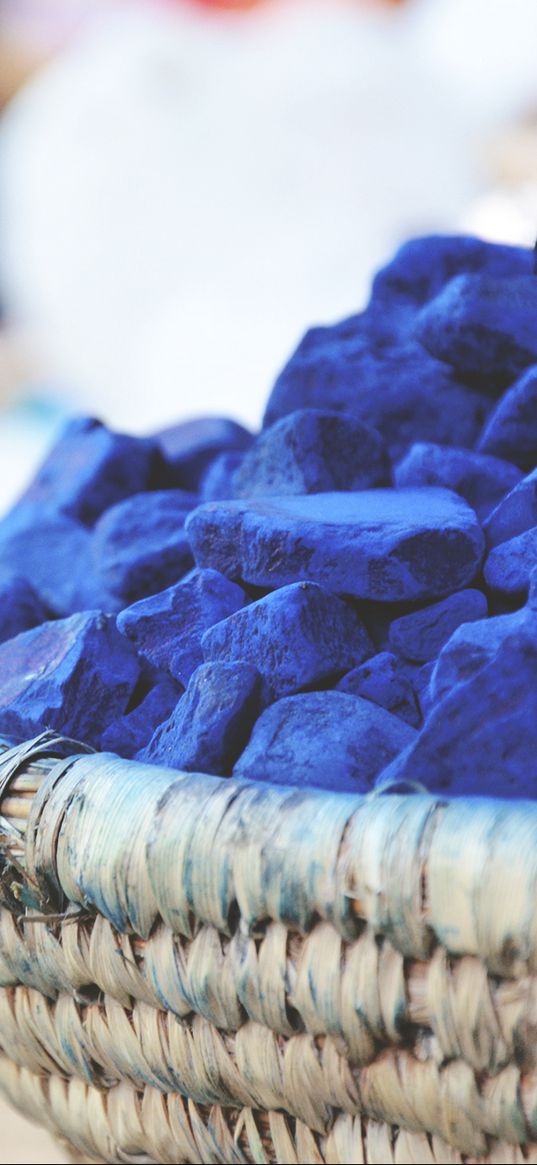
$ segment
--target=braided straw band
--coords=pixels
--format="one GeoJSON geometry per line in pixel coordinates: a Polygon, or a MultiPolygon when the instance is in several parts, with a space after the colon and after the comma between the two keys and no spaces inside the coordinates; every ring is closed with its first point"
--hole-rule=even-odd
{"type": "Polygon", "coordinates": [[[0,767],[5,833],[4,901],[0,919],[0,1044],[9,1060],[2,1060],[0,1083],[11,1099],[63,1134],[86,1158],[110,1161],[394,1161],[537,1160],[537,1065],[534,1033],[537,995],[537,806],[475,799],[443,802],[422,795],[365,798],[182,774],[95,754],[65,757],[70,746],[49,736],[7,753],[0,767]]]}

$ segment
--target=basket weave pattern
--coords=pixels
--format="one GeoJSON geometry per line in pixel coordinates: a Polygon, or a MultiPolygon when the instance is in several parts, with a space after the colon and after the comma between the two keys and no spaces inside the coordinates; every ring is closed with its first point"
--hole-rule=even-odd
{"type": "Polygon", "coordinates": [[[537,1161],[537,806],[489,801],[442,802],[422,795],[361,798],[179,774],[102,755],[72,756],[69,745],[48,737],[5,754],[0,769],[5,854],[0,936],[0,1086],[11,1102],[70,1142],[82,1160],[118,1162],[496,1162],[537,1161]]]}

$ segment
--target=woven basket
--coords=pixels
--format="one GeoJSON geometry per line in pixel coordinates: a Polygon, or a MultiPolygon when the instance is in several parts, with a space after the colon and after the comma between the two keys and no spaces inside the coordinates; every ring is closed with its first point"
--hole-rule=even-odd
{"type": "Polygon", "coordinates": [[[448,802],[421,795],[365,798],[180,774],[100,754],[83,755],[79,747],[50,735],[5,752],[0,761],[3,865],[0,932],[0,1086],[11,1103],[71,1144],[73,1161],[147,1163],[537,1162],[537,805],[473,799],[448,802]]]}

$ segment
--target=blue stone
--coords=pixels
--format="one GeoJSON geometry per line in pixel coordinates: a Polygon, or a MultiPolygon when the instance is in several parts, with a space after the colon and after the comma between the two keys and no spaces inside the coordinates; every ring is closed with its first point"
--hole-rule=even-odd
{"type": "Polygon", "coordinates": [[[479,438],[477,447],[480,451],[510,460],[525,470],[532,469],[537,463],[537,367],[530,367],[504,394],[489,417],[479,438]]]}
{"type": "Polygon", "coordinates": [[[182,690],[169,679],[164,679],[151,688],[142,701],[124,715],[111,723],[102,734],[100,746],[103,751],[110,751],[128,759],[132,758],[147,745],[159,725],[170,717],[180,698],[182,690]]]}
{"type": "Polygon", "coordinates": [[[527,612],[523,610],[508,614],[495,616],[487,619],[461,625],[444,646],[434,666],[431,676],[431,698],[435,704],[458,685],[472,678],[495,658],[504,640],[508,637],[518,634],[519,629],[527,623],[527,612]]]}
{"type": "Polygon", "coordinates": [[[50,619],[51,613],[40,596],[27,578],[17,574],[0,572],[0,644],[50,619]]]}
{"type": "Polygon", "coordinates": [[[424,663],[435,659],[443,646],[461,624],[484,619],[487,615],[487,600],[481,591],[474,589],[467,589],[455,593],[442,600],[428,606],[401,616],[390,623],[389,642],[391,649],[411,662],[424,663]]]}
{"type": "Polygon", "coordinates": [[[499,617],[510,621],[502,635],[495,631],[496,649],[484,653],[479,667],[471,653],[466,675],[446,690],[442,699],[432,705],[422,730],[415,740],[385,771],[379,779],[379,784],[388,779],[421,781],[432,793],[467,794],[525,798],[537,796],[537,771],[535,765],[537,742],[536,690],[537,686],[537,617],[527,615],[522,619],[510,616],[499,617]]]}
{"type": "Polygon", "coordinates": [[[174,425],[158,432],[155,437],[173,475],[173,484],[186,490],[198,490],[202,478],[212,460],[220,453],[248,449],[254,437],[243,426],[228,418],[216,417],[201,417],[174,425]]]}
{"type": "Polygon", "coordinates": [[[253,446],[244,456],[233,478],[233,496],[240,497],[314,493],[343,490],[356,490],[387,483],[389,475],[388,460],[383,440],[376,431],[350,415],[320,409],[301,409],[283,418],[260,434],[253,446]]]}
{"type": "Polygon", "coordinates": [[[194,496],[178,489],[137,494],[111,508],[99,520],[94,531],[92,549],[93,562],[104,587],[124,604],[131,603],[177,582],[194,565],[185,531],[185,519],[197,500],[194,496]]]}
{"type": "Polygon", "coordinates": [[[461,448],[452,448],[430,443],[418,443],[413,445],[394,470],[394,480],[397,487],[435,485],[450,489],[464,497],[480,519],[484,518],[521,479],[522,473],[512,464],[494,457],[461,448]]]}
{"type": "Polygon", "coordinates": [[[262,598],[211,627],[203,636],[202,646],[205,659],[213,661],[245,660],[256,665],[263,679],[263,701],[268,702],[314,684],[320,684],[336,677],[372,653],[373,648],[361,619],[348,604],[316,584],[301,582],[284,587],[262,598]]]}
{"type": "Polygon", "coordinates": [[[409,445],[417,441],[434,441],[448,445],[473,446],[492,405],[484,393],[459,384],[446,365],[430,356],[417,341],[409,339],[394,346],[379,348],[364,335],[363,318],[355,318],[344,322],[348,330],[346,334],[342,326],[319,328],[307,334],[276,381],[266,409],[264,425],[268,426],[296,410],[304,408],[328,409],[352,415],[381,434],[393,459],[402,456],[409,445]]]}
{"type": "Polygon", "coordinates": [[[98,748],[106,726],[125,711],[139,676],[139,666],[134,651],[115,628],[114,620],[97,611],[90,611],[53,622],[48,622],[0,645],[0,733],[22,739],[31,738],[48,727],[98,748]]]}
{"type": "Polygon", "coordinates": [[[512,491],[504,497],[491,513],[484,524],[484,530],[488,546],[493,547],[514,537],[537,525],[537,468],[518,483],[512,491]]]}
{"type": "Polygon", "coordinates": [[[400,719],[368,700],[339,691],[307,692],[284,698],[265,710],[255,724],[251,738],[232,772],[234,776],[282,785],[310,786],[340,791],[368,792],[378,772],[396,755],[414,739],[415,731],[400,719]]]}
{"type": "Polygon", "coordinates": [[[487,274],[462,274],[451,280],[445,287],[422,311],[416,325],[415,334],[432,356],[447,363],[458,378],[479,385],[483,391],[496,395],[530,365],[537,362],[537,333],[534,325],[537,312],[537,280],[534,275],[501,278],[487,274]]]}
{"type": "Polygon", "coordinates": [[[496,594],[517,598],[527,595],[531,573],[537,565],[537,525],[491,549],[484,566],[484,578],[487,587],[496,594]]]}
{"type": "Polygon", "coordinates": [[[239,469],[244,457],[244,453],[239,451],[231,451],[216,456],[210,463],[201,481],[200,488],[200,497],[201,501],[225,500],[231,499],[235,496],[233,483],[235,472],[239,469]]]}
{"type": "Polygon", "coordinates": [[[51,613],[68,616],[82,609],[98,607],[110,612],[116,609],[116,600],[109,596],[93,565],[91,551],[91,534],[82,524],[60,513],[43,512],[39,506],[27,504],[11,512],[0,524],[0,571],[21,576],[35,587],[51,613]]]}
{"type": "Polygon", "coordinates": [[[384,651],[377,654],[345,675],[337,685],[337,690],[367,699],[399,717],[413,727],[418,727],[421,721],[412,684],[403,663],[392,652],[384,651]]]}
{"type": "Polygon", "coordinates": [[[196,670],[170,718],[160,725],[144,750],[138,754],[138,759],[185,771],[201,772],[224,776],[230,774],[234,763],[244,747],[259,710],[259,674],[253,666],[245,662],[231,663],[204,663],[196,670]]]}
{"type": "Polygon", "coordinates": [[[247,600],[244,591],[236,584],[228,580],[218,570],[192,570],[179,583],[132,605],[120,613],[117,619],[118,629],[132,641],[140,653],[156,667],[168,672],[185,686],[195,670],[203,661],[201,646],[202,635],[209,628],[241,608],[247,600]]]}
{"type": "Polygon", "coordinates": [[[133,493],[150,487],[162,461],[156,441],[112,432],[94,418],[83,417],[71,420],[41,466],[34,479],[18,504],[27,504],[65,514],[90,526],[109,507],[133,493]]]}
{"type": "Polygon", "coordinates": [[[229,577],[272,589],[297,581],[314,581],[338,593],[385,602],[439,597],[469,584],[479,568],[485,541],[474,514],[463,499],[443,489],[427,489],[378,490],[213,503],[197,508],[187,521],[187,531],[198,566],[217,568],[229,577]]]}

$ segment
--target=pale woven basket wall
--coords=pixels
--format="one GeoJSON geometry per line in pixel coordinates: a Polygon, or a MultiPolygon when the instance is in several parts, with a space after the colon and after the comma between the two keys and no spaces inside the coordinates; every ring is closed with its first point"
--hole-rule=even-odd
{"type": "Polygon", "coordinates": [[[537,1162],[537,805],[479,800],[444,802],[422,795],[365,798],[184,775],[99,754],[72,756],[75,746],[49,736],[4,754],[0,766],[4,866],[0,923],[0,1086],[12,1103],[70,1143],[74,1161],[242,1163],[537,1162]]]}

